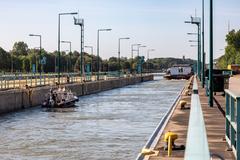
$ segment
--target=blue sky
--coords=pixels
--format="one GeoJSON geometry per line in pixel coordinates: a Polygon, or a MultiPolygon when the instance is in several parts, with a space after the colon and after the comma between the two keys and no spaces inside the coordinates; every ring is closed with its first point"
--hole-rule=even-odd
{"type": "MultiPolygon", "coordinates": [[[[100,36],[100,55],[106,58],[113,56],[117,56],[118,37],[130,37],[130,40],[122,41],[121,46],[121,55],[129,57],[131,53],[131,49],[130,45],[136,43],[140,43],[148,46],[148,48],[142,48],[140,54],[146,56],[147,49],[153,48],[157,51],[151,53],[150,57],[181,57],[184,55],[188,58],[192,58],[196,59],[197,48],[191,48],[188,40],[196,38],[193,36],[188,36],[186,32],[196,32],[196,26],[188,24],[184,24],[184,21],[190,19],[190,15],[195,15],[195,8],[197,11],[197,16],[201,16],[201,0],[116,0],[43,0],[39,1],[35,0],[10,0],[6,1],[0,1],[0,17],[1,21],[0,30],[0,46],[7,50],[11,50],[14,42],[19,41],[25,41],[31,49],[38,46],[38,39],[28,36],[29,33],[42,34],[43,46],[46,50],[51,51],[57,50],[57,15],[61,12],[66,12],[79,11],[79,18],[84,18],[85,22],[85,45],[93,45],[96,52],[96,39],[97,29],[102,28],[112,28],[112,32],[102,32],[100,36]]],[[[216,0],[214,11],[215,18],[214,25],[215,30],[214,34],[215,38],[215,58],[220,56],[225,45],[225,38],[228,28],[228,20],[232,29],[240,29],[240,0],[216,0]]],[[[80,50],[80,30],[78,26],[74,26],[72,16],[63,16],[61,19],[61,40],[68,40],[72,41],[72,50],[80,50]]],[[[206,33],[208,33],[208,0],[206,0],[206,33]]],[[[208,55],[208,36],[206,35],[206,52],[208,55]]],[[[62,44],[61,49],[64,50],[68,49],[68,44],[62,44]]]]}

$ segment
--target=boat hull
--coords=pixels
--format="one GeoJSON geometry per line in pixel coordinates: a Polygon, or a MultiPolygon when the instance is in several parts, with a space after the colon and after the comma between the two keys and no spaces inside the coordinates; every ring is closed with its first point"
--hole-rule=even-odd
{"type": "Polygon", "coordinates": [[[42,104],[42,108],[67,108],[74,107],[76,102],[79,100],[76,96],[73,100],[66,101],[61,103],[57,103],[53,105],[51,105],[51,104],[47,102],[43,102],[42,104]]]}
{"type": "Polygon", "coordinates": [[[169,80],[174,79],[184,79],[188,80],[192,75],[164,75],[164,78],[169,80]]]}

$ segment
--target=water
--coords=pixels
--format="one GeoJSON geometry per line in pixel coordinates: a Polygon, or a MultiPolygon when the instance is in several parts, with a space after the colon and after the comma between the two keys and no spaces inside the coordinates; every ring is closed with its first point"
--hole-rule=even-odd
{"type": "Polygon", "coordinates": [[[82,97],[78,103],[78,107],[68,111],[62,112],[45,112],[39,107],[34,108],[6,115],[0,118],[0,160],[6,160],[12,159],[21,160],[30,160],[34,159],[47,160],[63,159],[68,160],[73,159],[84,160],[88,159],[95,160],[131,160],[136,158],[138,154],[161,119],[172,103],[183,86],[186,81],[169,81],[165,80],[161,77],[157,77],[155,81],[129,86],[122,88],[82,97]]]}

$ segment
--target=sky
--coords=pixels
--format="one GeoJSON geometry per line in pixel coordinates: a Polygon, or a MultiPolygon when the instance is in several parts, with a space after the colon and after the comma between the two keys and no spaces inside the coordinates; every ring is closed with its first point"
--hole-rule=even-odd
{"type": "MultiPolygon", "coordinates": [[[[140,43],[148,47],[140,49],[140,55],[147,57],[147,49],[156,49],[150,53],[150,58],[161,57],[173,57],[182,58],[183,54],[187,58],[197,59],[197,47],[190,47],[191,43],[187,41],[192,40],[196,40],[197,36],[187,35],[188,32],[197,32],[197,25],[185,24],[184,21],[190,20],[190,16],[202,16],[202,0],[40,0],[7,0],[9,1],[0,0],[0,47],[8,51],[12,49],[14,42],[19,41],[23,41],[28,44],[29,48],[34,48],[39,46],[39,40],[35,37],[29,37],[29,33],[42,35],[42,45],[45,50],[50,51],[57,50],[57,44],[58,14],[64,12],[80,12],[76,17],[83,18],[85,23],[84,26],[84,43],[94,47],[94,54],[96,54],[97,32],[98,29],[111,28],[113,31],[100,33],[100,56],[106,58],[117,56],[118,48],[118,39],[124,37],[130,37],[130,40],[121,40],[121,56],[127,57],[131,57],[131,44],[140,43]]],[[[228,31],[228,21],[231,29],[240,30],[240,0],[215,0],[214,5],[214,58],[221,56],[224,52],[222,49],[226,46],[225,37],[228,31]]],[[[73,24],[73,15],[61,16],[61,40],[72,41],[72,50],[80,51],[80,27],[73,24]]],[[[205,24],[206,38],[205,36],[206,55],[208,55],[209,23],[209,0],[205,0],[205,24]]],[[[61,50],[69,50],[68,44],[61,44],[61,50]]],[[[90,52],[89,48],[84,51],[90,52]]]]}

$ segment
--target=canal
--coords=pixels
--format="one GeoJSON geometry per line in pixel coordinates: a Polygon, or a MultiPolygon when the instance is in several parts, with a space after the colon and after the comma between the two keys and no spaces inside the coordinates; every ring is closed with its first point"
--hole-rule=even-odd
{"type": "Polygon", "coordinates": [[[47,160],[63,159],[68,160],[72,160],[76,159],[81,160],[89,159],[94,160],[131,160],[136,158],[138,154],[161,119],[171,105],[178,94],[184,85],[186,81],[181,80],[171,81],[164,80],[161,76],[157,76],[154,81],[147,82],[143,83],[87,96],[81,97],[79,102],[77,103],[78,107],[70,110],[63,110],[56,112],[49,112],[43,111],[40,107],[36,107],[5,115],[0,117],[0,160],[7,160],[11,159],[22,160],[30,160],[34,159],[47,160]]]}

